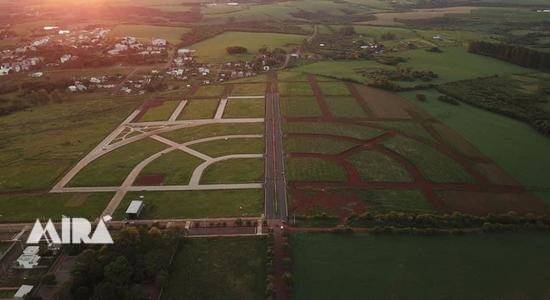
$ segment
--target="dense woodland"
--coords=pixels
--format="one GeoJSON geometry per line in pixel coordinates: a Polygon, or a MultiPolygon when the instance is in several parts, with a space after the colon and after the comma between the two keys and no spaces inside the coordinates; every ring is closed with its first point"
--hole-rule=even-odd
{"type": "Polygon", "coordinates": [[[90,248],[83,251],[78,257],[72,273],[73,278],[62,292],[69,293],[76,299],[149,299],[148,285],[159,287],[166,283],[169,275],[169,264],[180,242],[176,231],[161,231],[154,227],[150,229],[130,227],[122,230],[115,239],[115,244],[98,248],[90,248]]]}
{"type": "Polygon", "coordinates": [[[525,67],[539,69],[550,69],[550,53],[546,53],[520,46],[501,43],[493,43],[481,41],[471,42],[468,50],[473,53],[488,56],[506,61],[518,65],[525,67]]]}

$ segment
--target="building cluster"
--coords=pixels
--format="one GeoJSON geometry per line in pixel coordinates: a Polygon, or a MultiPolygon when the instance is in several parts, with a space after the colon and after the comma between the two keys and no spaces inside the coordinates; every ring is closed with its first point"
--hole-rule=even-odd
{"type": "Polygon", "coordinates": [[[144,44],[134,37],[124,37],[119,41],[109,50],[107,52],[108,55],[115,56],[132,52],[137,53],[141,55],[160,55],[166,52],[168,43],[165,39],[156,38],[152,39],[151,44],[144,44]]]}
{"type": "MultiPolygon", "coordinates": [[[[251,61],[228,62],[215,64],[207,64],[198,62],[195,58],[194,55],[195,50],[182,48],[177,51],[177,55],[172,61],[170,66],[167,71],[167,74],[177,80],[195,82],[206,85],[216,82],[223,82],[227,80],[254,76],[257,75],[257,70],[256,63],[251,61]]],[[[270,70],[268,68],[262,70],[270,70]]]]}
{"type": "Polygon", "coordinates": [[[104,45],[109,30],[102,28],[96,28],[92,30],[79,30],[73,31],[65,29],[61,29],[56,26],[45,26],[42,32],[44,35],[14,49],[7,49],[0,52],[0,77],[12,73],[26,72],[44,67],[56,67],[74,60],[78,59],[78,57],[67,52],[62,54],[58,57],[53,58],[49,57],[47,49],[55,48],[70,49],[76,51],[84,49],[89,50],[92,48],[101,49],[104,45]]]}

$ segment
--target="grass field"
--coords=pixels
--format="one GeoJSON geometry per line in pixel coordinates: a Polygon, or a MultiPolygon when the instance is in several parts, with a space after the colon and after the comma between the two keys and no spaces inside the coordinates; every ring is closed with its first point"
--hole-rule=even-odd
{"type": "Polygon", "coordinates": [[[358,295],[368,295],[374,299],[526,299],[545,299],[550,291],[548,286],[549,270],[543,266],[550,264],[550,258],[547,254],[550,250],[550,236],[541,234],[506,234],[426,237],[418,236],[375,236],[364,234],[343,235],[327,234],[301,233],[291,235],[294,280],[293,299],[313,299],[354,298],[358,295]]]}
{"type": "Polygon", "coordinates": [[[186,128],[162,134],[162,136],[176,142],[181,143],[204,138],[227,135],[250,134],[264,134],[264,123],[246,123],[244,124],[212,124],[193,127],[186,128]]]}
{"type": "Polygon", "coordinates": [[[226,140],[216,140],[193,145],[189,147],[207,155],[211,157],[219,157],[234,154],[260,154],[264,153],[264,147],[265,141],[261,138],[234,138],[226,140]]]}
{"type": "Polygon", "coordinates": [[[32,222],[39,218],[43,220],[51,219],[60,220],[62,216],[87,218],[92,220],[100,215],[113,195],[112,193],[97,193],[91,194],[87,193],[69,194],[29,193],[8,195],[4,194],[0,195],[0,222],[16,222],[25,221],[32,222]]]}
{"type": "Polygon", "coordinates": [[[187,191],[165,192],[132,192],[128,193],[115,212],[114,217],[119,220],[124,218],[124,213],[131,201],[139,199],[139,196],[144,196],[143,200],[146,206],[141,216],[142,219],[196,218],[210,218],[233,217],[258,216],[263,212],[264,197],[261,189],[255,190],[230,190],[208,191],[187,191]]]}
{"type": "Polygon", "coordinates": [[[248,158],[244,159],[234,159],[222,161],[209,166],[205,171],[201,179],[201,184],[219,184],[258,183],[263,182],[264,174],[264,162],[262,159],[252,158],[248,158]]]}
{"type": "Polygon", "coordinates": [[[140,174],[140,176],[147,176],[160,175],[164,176],[163,185],[183,185],[188,184],[194,170],[202,161],[201,159],[179,150],[176,150],[163,155],[149,164],[140,174]]]}
{"type": "Polygon", "coordinates": [[[387,147],[397,152],[405,157],[419,168],[421,173],[427,178],[435,182],[472,182],[473,180],[459,164],[450,158],[440,153],[436,150],[430,147],[407,138],[401,137],[397,137],[382,143],[387,147]]]}
{"type": "Polygon", "coordinates": [[[162,299],[170,300],[175,299],[264,299],[266,277],[267,245],[266,239],[261,237],[227,237],[225,238],[193,239],[182,240],[183,246],[176,255],[170,279],[162,295],[162,299]]]}
{"type": "Polygon", "coordinates": [[[264,99],[231,99],[228,103],[225,110],[223,118],[259,118],[264,117],[265,113],[265,104],[264,99]]]}
{"type": "Polygon", "coordinates": [[[167,146],[151,139],[145,139],[131,143],[104,155],[93,161],[83,169],[70,181],[69,186],[116,186],[120,185],[135,166],[148,157],[168,147],[167,146]]]}
{"type": "Polygon", "coordinates": [[[284,48],[288,50],[302,42],[306,37],[299,35],[272,33],[259,33],[237,32],[225,32],[225,33],[195,44],[190,47],[196,50],[197,59],[201,61],[215,62],[232,61],[250,58],[252,54],[256,54],[260,48],[264,47],[275,48],[284,48]],[[235,55],[230,55],[226,52],[226,48],[231,46],[241,46],[248,49],[249,54],[235,55]]]}
{"type": "Polygon", "coordinates": [[[362,179],[370,181],[390,181],[397,182],[410,181],[411,179],[409,175],[399,164],[383,154],[373,151],[363,151],[350,157],[349,160],[357,169],[362,179]]]}
{"type": "Polygon", "coordinates": [[[444,15],[449,14],[466,14],[471,12],[475,7],[469,7],[466,6],[462,7],[452,7],[429,9],[417,9],[410,12],[384,13],[379,13],[375,14],[376,20],[366,22],[367,24],[376,25],[388,25],[390,26],[403,25],[398,21],[399,19],[410,20],[427,19],[446,16],[444,15]]]}
{"type": "MultiPolygon", "coordinates": [[[[397,55],[409,59],[397,66],[404,68],[410,67],[414,70],[430,70],[436,73],[440,77],[431,82],[436,84],[487,76],[508,74],[523,73],[530,72],[525,68],[491,58],[469,53],[464,48],[458,47],[448,47],[442,49],[443,53],[436,53],[428,52],[423,49],[412,50],[398,53],[397,55]]],[[[369,82],[368,78],[356,72],[360,70],[383,69],[391,69],[395,67],[386,66],[371,60],[366,61],[349,61],[319,62],[299,67],[295,70],[302,72],[325,76],[329,76],[344,79],[352,79],[361,82],[369,82]]],[[[404,82],[396,82],[403,85],[409,85],[412,83],[404,82]]]]}
{"type": "Polygon", "coordinates": [[[319,85],[323,94],[327,96],[345,96],[350,95],[350,93],[347,87],[344,82],[320,82],[319,85]]]}
{"type": "Polygon", "coordinates": [[[213,118],[216,112],[219,103],[219,99],[208,99],[204,100],[189,100],[187,104],[178,118],[178,119],[182,120],[205,119],[209,119],[213,118]]]}
{"type": "Polygon", "coordinates": [[[351,137],[361,139],[368,139],[377,136],[383,132],[379,130],[357,125],[349,124],[327,123],[315,123],[302,122],[298,123],[285,123],[283,129],[285,133],[317,133],[337,135],[351,137]]]}
{"type": "Polygon", "coordinates": [[[121,37],[132,36],[137,38],[143,40],[149,41],[154,38],[160,38],[164,39],[173,44],[180,43],[182,34],[186,33],[189,29],[182,27],[155,26],[149,25],[117,25],[110,33],[111,36],[116,37],[121,37]]]}
{"type": "Polygon", "coordinates": [[[550,178],[550,171],[548,167],[550,163],[550,157],[546,154],[550,152],[550,139],[539,134],[529,126],[518,121],[462,103],[458,106],[450,105],[436,100],[439,94],[435,91],[425,92],[428,97],[427,102],[419,102],[414,99],[416,93],[401,93],[404,97],[416,103],[431,114],[462,135],[472,143],[484,154],[488,156],[509,173],[544,199],[546,203],[550,203],[550,185],[546,178],[550,178]]]}
{"type": "Polygon", "coordinates": [[[289,153],[293,152],[304,153],[314,153],[333,154],[337,154],[350,148],[356,145],[355,143],[349,141],[337,140],[321,137],[317,137],[289,136],[283,140],[285,152],[289,153]]]}
{"type": "Polygon", "coordinates": [[[288,181],[345,181],[347,177],[344,169],[335,163],[315,158],[290,158],[286,160],[286,177],[288,181]]]}
{"type": "Polygon", "coordinates": [[[225,86],[223,85],[210,85],[206,86],[201,86],[195,94],[193,94],[193,97],[208,97],[217,98],[221,97],[223,90],[224,92],[225,86]]]}
{"type": "Polygon", "coordinates": [[[231,93],[231,96],[261,96],[265,94],[266,87],[266,83],[248,83],[244,84],[235,84],[233,85],[233,89],[231,93]]]}
{"type": "Polygon", "coordinates": [[[359,118],[367,116],[365,112],[362,107],[358,104],[356,99],[354,97],[346,96],[329,96],[324,98],[334,116],[339,117],[343,117],[352,118],[357,117],[359,118]]]}
{"type": "Polygon", "coordinates": [[[120,123],[144,99],[140,97],[116,97],[102,95],[97,100],[93,99],[84,101],[76,100],[69,102],[35,107],[31,110],[11,114],[0,118],[0,147],[2,151],[0,155],[0,164],[2,171],[0,175],[0,190],[31,189],[49,189],[59,177],[70,168],[120,123]]]}
{"type": "Polygon", "coordinates": [[[158,121],[165,121],[169,119],[171,115],[179,104],[179,101],[165,101],[162,105],[150,108],[147,111],[140,119],[139,121],[143,122],[158,121]]]}
{"type": "Polygon", "coordinates": [[[284,96],[313,96],[314,94],[309,83],[305,82],[280,82],[278,87],[279,91],[280,94],[284,96]]]}
{"type": "Polygon", "coordinates": [[[314,97],[310,95],[310,97],[281,97],[282,105],[282,112],[284,116],[291,117],[300,117],[321,116],[321,111],[314,97]]]}

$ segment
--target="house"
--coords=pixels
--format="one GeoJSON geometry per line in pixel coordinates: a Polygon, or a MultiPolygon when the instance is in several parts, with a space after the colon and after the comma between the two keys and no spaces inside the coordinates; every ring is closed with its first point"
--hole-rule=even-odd
{"type": "Polygon", "coordinates": [[[17,262],[18,266],[23,268],[26,269],[31,269],[38,265],[40,258],[38,254],[40,250],[39,246],[29,246],[24,249],[23,254],[21,254],[17,260],[17,262]]]}
{"type": "Polygon", "coordinates": [[[2,66],[1,68],[0,66],[0,76],[3,76],[8,75],[11,70],[11,67],[2,66]]]}
{"type": "Polygon", "coordinates": [[[144,205],[143,201],[139,201],[136,200],[132,201],[131,202],[125,213],[128,220],[129,219],[138,219],[142,211],[143,211],[144,205]]]}
{"type": "Polygon", "coordinates": [[[167,45],[167,41],[165,39],[161,39],[157,38],[158,39],[153,39],[152,41],[152,45],[158,47],[165,47],[167,45]]]}
{"type": "Polygon", "coordinates": [[[14,296],[14,299],[25,299],[32,291],[34,287],[35,286],[29,285],[21,285],[21,286],[17,291],[14,296]]]}
{"type": "Polygon", "coordinates": [[[61,64],[63,64],[71,60],[72,56],[71,54],[65,54],[61,56],[60,59],[61,64]]]}
{"type": "Polygon", "coordinates": [[[59,30],[58,33],[60,35],[65,35],[70,34],[71,31],[69,30],[59,30]]]}
{"type": "Polygon", "coordinates": [[[102,82],[101,80],[95,77],[93,77],[89,79],[90,83],[93,83],[98,84],[102,82]]]}
{"type": "Polygon", "coordinates": [[[32,76],[30,77],[35,78],[39,78],[43,76],[43,72],[37,72],[30,75],[32,76]]]}
{"type": "Polygon", "coordinates": [[[195,50],[183,48],[177,50],[179,51],[177,52],[179,56],[185,56],[190,54],[194,52],[195,52],[195,50]]]}

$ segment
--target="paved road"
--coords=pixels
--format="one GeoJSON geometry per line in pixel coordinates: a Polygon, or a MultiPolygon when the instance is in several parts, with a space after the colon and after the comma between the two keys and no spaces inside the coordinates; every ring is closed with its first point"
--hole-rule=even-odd
{"type": "Polygon", "coordinates": [[[265,214],[267,219],[276,219],[287,220],[288,215],[287,204],[286,184],[284,173],[284,165],[282,145],[282,134],[280,110],[279,104],[280,100],[277,88],[277,82],[276,73],[270,73],[269,87],[266,93],[265,137],[266,141],[265,166],[265,214]]]}

